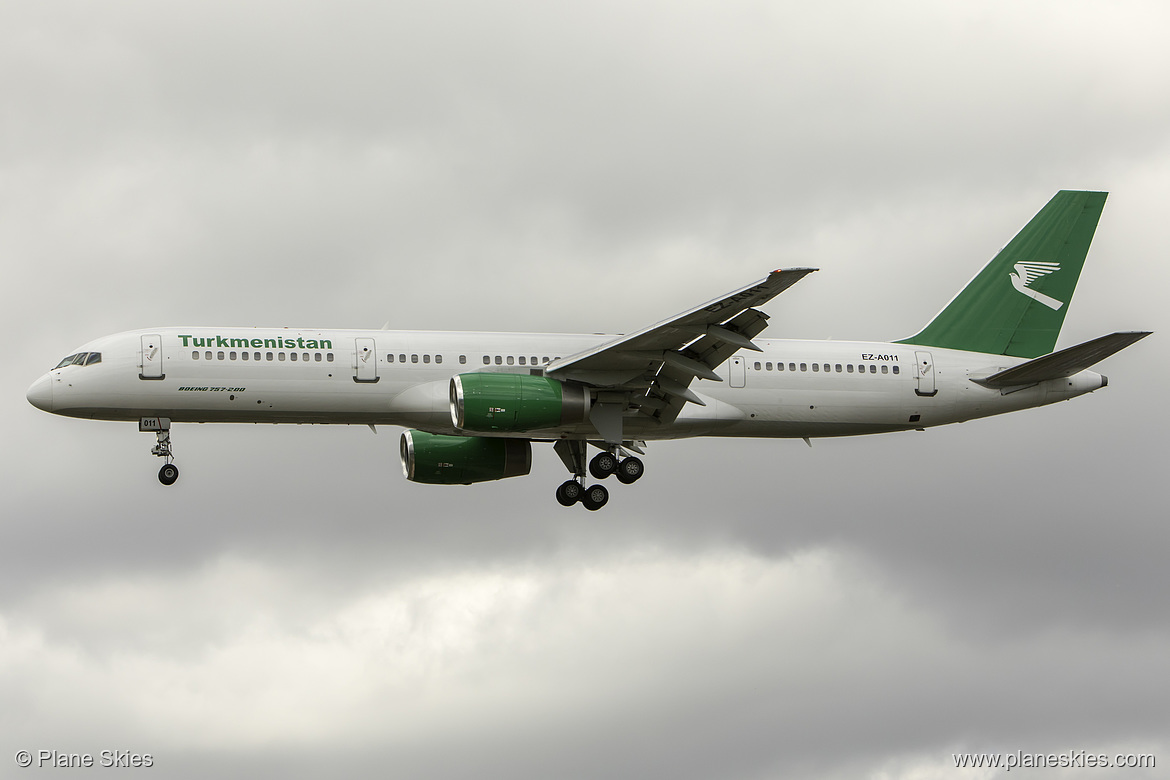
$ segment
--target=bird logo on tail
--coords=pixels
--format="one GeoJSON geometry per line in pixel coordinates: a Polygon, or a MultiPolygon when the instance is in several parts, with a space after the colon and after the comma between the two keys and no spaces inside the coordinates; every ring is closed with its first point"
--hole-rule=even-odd
{"type": "Polygon", "coordinates": [[[1012,285],[1016,290],[1054,310],[1058,310],[1064,303],[1035,290],[1031,289],[1030,285],[1036,280],[1061,269],[1059,263],[1038,261],[1022,261],[1014,265],[1015,273],[1009,273],[1012,285]]]}

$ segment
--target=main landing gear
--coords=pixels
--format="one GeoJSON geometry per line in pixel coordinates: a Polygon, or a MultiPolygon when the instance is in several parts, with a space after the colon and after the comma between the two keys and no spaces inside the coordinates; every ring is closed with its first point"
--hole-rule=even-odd
{"type": "MultiPolygon", "coordinates": [[[[586,471],[585,449],[586,442],[578,440],[560,440],[553,447],[574,477],[560,485],[556,491],[556,499],[563,506],[567,507],[579,502],[588,510],[597,511],[609,501],[609,492],[601,483],[585,487],[586,471]]],[[[644,474],[644,464],[639,458],[632,456],[619,458],[616,447],[602,451],[588,462],[588,471],[595,479],[602,480],[613,474],[624,484],[632,484],[644,474]]]]}
{"type": "Polygon", "coordinates": [[[140,418],[139,431],[154,432],[156,435],[156,444],[151,450],[151,454],[165,458],[165,462],[158,472],[158,479],[163,485],[170,486],[178,480],[179,470],[173,462],[173,452],[171,446],[170,431],[170,420],[166,418],[140,418]]]}

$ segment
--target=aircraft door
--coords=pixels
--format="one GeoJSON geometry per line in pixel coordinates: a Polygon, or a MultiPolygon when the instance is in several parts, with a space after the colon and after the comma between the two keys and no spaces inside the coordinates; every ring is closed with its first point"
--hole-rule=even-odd
{"type": "Polygon", "coordinates": [[[745,359],[740,356],[732,356],[730,363],[730,387],[735,388],[743,388],[745,385],[745,359]]]}
{"type": "Polygon", "coordinates": [[[139,379],[148,380],[161,380],[166,378],[163,369],[163,356],[161,346],[161,336],[157,334],[141,336],[140,369],[139,379]]]}
{"type": "Polygon", "coordinates": [[[916,376],[917,386],[915,391],[918,396],[934,397],[937,393],[934,364],[931,353],[926,351],[916,351],[916,376]]]}
{"type": "Polygon", "coordinates": [[[375,340],[371,338],[356,338],[355,343],[355,369],[354,382],[376,383],[380,380],[377,374],[377,358],[375,340]]]}

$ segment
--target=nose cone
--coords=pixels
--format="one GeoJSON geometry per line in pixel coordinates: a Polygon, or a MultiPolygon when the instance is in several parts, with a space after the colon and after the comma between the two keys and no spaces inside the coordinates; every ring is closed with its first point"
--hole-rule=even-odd
{"type": "Polygon", "coordinates": [[[52,379],[49,374],[45,374],[33,383],[29,389],[26,396],[31,405],[39,409],[48,412],[52,412],[52,379]]]}

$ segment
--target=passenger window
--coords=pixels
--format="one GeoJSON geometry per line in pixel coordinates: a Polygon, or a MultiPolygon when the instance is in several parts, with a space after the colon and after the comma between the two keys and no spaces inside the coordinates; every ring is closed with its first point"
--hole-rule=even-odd
{"type": "Polygon", "coordinates": [[[518,359],[519,365],[526,365],[526,357],[521,355],[518,359]]]}
{"type": "Polygon", "coordinates": [[[804,372],[807,371],[807,364],[805,363],[801,363],[800,366],[800,371],[804,372]]]}
{"type": "Polygon", "coordinates": [[[400,353],[399,356],[399,362],[404,363],[408,362],[405,354],[400,353]]]}
{"type": "Polygon", "coordinates": [[[494,361],[496,365],[502,365],[502,357],[498,355],[494,356],[494,361]]]}
{"type": "Polygon", "coordinates": [[[223,351],[219,351],[218,353],[217,351],[217,359],[221,361],[225,359],[225,355],[223,351]]]}
{"type": "Polygon", "coordinates": [[[892,373],[895,374],[899,374],[900,370],[898,365],[894,365],[892,368],[892,373]]]}
{"type": "Polygon", "coordinates": [[[205,354],[205,359],[210,360],[212,359],[212,352],[210,351],[206,351],[205,354]]]}
{"type": "Polygon", "coordinates": [[[231,351],[230,353],[229,351],[229,359],[233,361],[237,359],[237,354],[235,351],[231,351]]]}
{"type": "Polygon", "coordinates": [[[835,364],[835,370],[838,374],[839,373],[843,371],[843,367],[842,364],[835,364]]]}
{"type": "Polygon", "coordinates": [[[774,365],[770,362],[766,362],[765,366],[767,371],[772,371],[774,365]]]}
{"type": "Polygon", "coordinates": [[[466,355],[461,354],[459,357],[459,363],[462,364],[466,364],[467,360],[467,359],[466,355]]]}
{"type": "Polygon", "coordinates": [[[830,372],[831,369],[830,364],[823,364],[823,370],[826,372],[830,372]]]}
{"type": "Polygon", "coordinates": [[[266,359],[267,361],[271,361],[275,358],[272,352],[267,352],[266,355],[266,359]]]}
{"type": "Polygon", "coordinates": [[[278,353],[278,361],[282,362],[286,360],[286,353],[282,351],[278,353]]]}
{"type": "Polygon", "coordinates": [[[506,361],[508,366],[509,365],[514,365],[514,357],[512,356],[507,356],[506,361]]]}
{"type": "Polygon", "coordinates": [[[419,362],[419,358],[418,354],[411,354],[411,362],[412,364],[416,364],[419,362]]]}
{"type": "Polygon", "coordinates": [[[535,365],[534,366],[538,364],[538,361],[536,356],[532,356],[530,359],[531,365],[535,365]]]}
{"type": "Polygon", "coordinates": [[[881,373],[885,374],[888,373],[888,366],[886,365],[882,365],[881,368],[881,373]]]}
{"type": "Polygon", "coordinates": [[[298,360],[298,354],[294,352],[293,352],[291,353],[290,354],[290,359],[294,362],[298,360]]]}
{"type": "Polygon", "coordinates": [[[442,355],[436,355],[435,358],[435,363],[437,364],[441,364],[443,359],[442,360],[442,355]]]}
{"type": "Polygon", "coordinates": [[[198,360],[199,358],[199,352],[197,351],[193,351],[192,356],[193,359],[198,360]]]}
{"type": "Polygon", "coordinates": [[[390,353],[391,354],[387,354],[386,359],[387,363],[392,364],[395,362],[394,359],[394,354],[390,353]]]}
{"type": "Polygon", "coordinates": [[[483,361],[484,365],[489,365],[491,361],[490,362],[490,357],[485,355],[483,358],[483,361]]]}
{"type": "Polygon", "coordinates": [[[334,353],[330,352],[331,353],[327,353],[326,358],[327,362],[334,362],[334,353]]]}
{"type": "Polygon", "coordinates": [[[252,358],[256,361],[260,361],[261,359],[261,353],[259,352],[255,352],[252,358]]]}
{"type": "Polygon", "coordinates": [[[759,371],[761,370],[761,363],[759,362],[755,362],[754,365],[754,370],[759,371]]]}
{"type": "Polygon", "coordinates": [[[819,372],[819,364],[813,363],[812,366],[812,371],[815,372],[819,372]]]}
{"type": "Polygon", "coordinates": [[[846,368],[847,373],[852,373],[854,372],[854,368],[853,364],[848,364],[847,363],[846,368]]]}
{"type": "Polygon", "coordinates": [[[794,363],[789,363],[788,366],[788,370],[791,371],[796,371],[796,364],[794,363]]]}
{"type": "Polygon", "coordinates": [[[425,364],[429,364],[430,362],[430,355],[428,354],[424,354],[423,357],[423,363],[425,364]]]}
{"type": "Polygon", "coordinates": [[[869,372],[874,375],[877,371],[876,365],[871,364],[869,367],[869,372]]]}
{"type": "Polygon", "coordinates": [[[314,354],[314,361],[317,362],[321,362],[321,353],[317,352],[315,353],[314,354]]]}
{"type": "Polygon", "coordinates": [[[249,360],[250,354],[251,353],[246,352],[242,352],[240,355],[241,359],[245,361],[249,360]]]}

